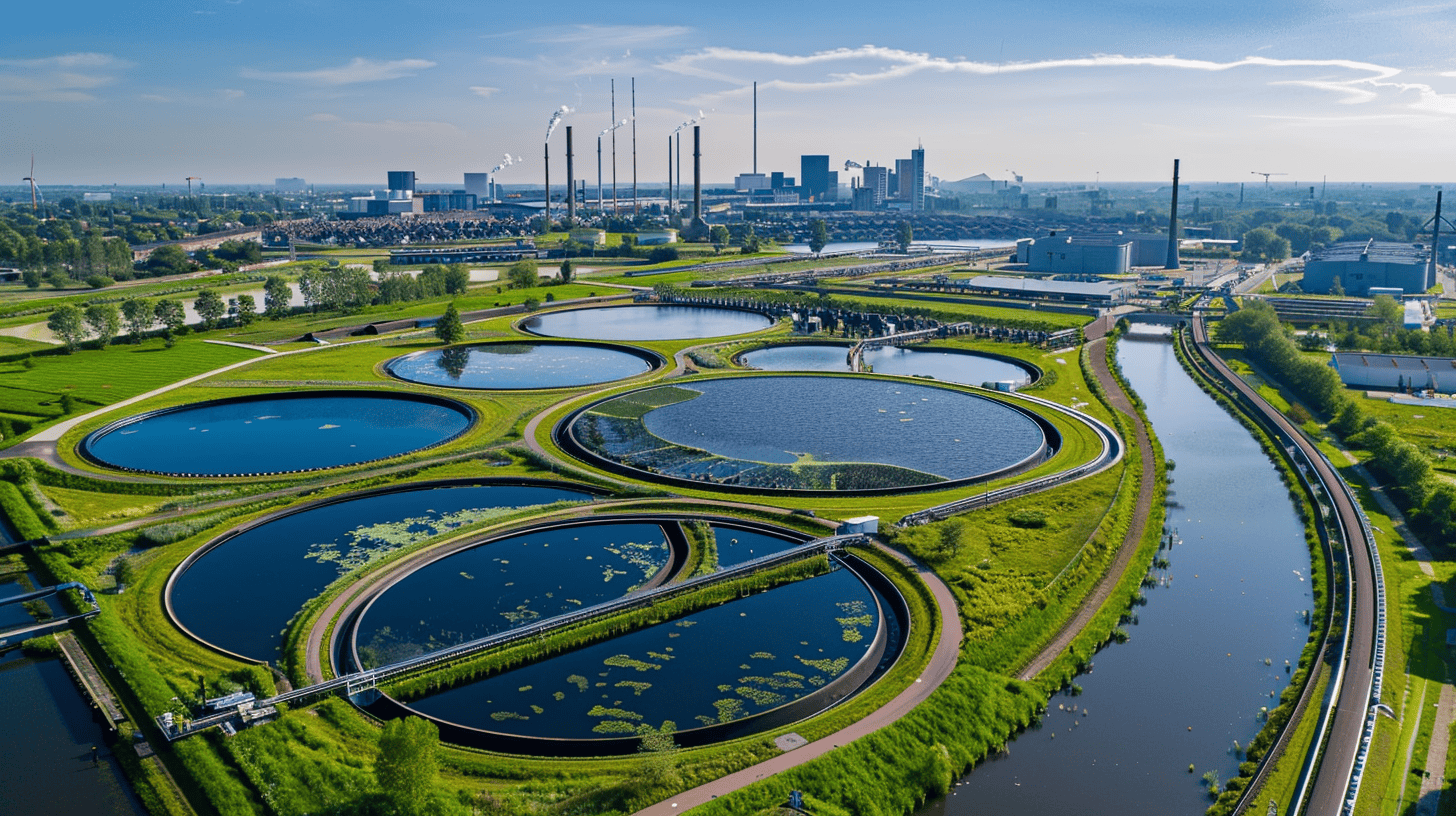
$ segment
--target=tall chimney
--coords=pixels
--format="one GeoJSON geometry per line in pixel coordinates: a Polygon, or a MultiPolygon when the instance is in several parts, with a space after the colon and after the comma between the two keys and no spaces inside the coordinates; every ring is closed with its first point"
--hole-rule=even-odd
{"type": "Polygon", "coordinates": [[[611,129],[611,155],[613,202],[613,215],[617,215],[618,209],[617,174],[616,153],[616,131],[618,123],[615,116],[615,80],[611,79],[611,112],[613,125],[611,129]]]}
{"type": "Polygon", "coordinates": [[[567,192],[567,217],[569,224],[574,224],[576,217],[576,186],[574,176],[574,159],[573,150],[572,127],[568,125],[565,129],[566,136],[567,192]]]}
{"type": "Polygon", "coordinates": [[[1179,269],[1177,226],[1178,190],[1179,182],[1179,160],[1175,158],[1173,172],[1173,181],[1169,227],[1169,235],[1165,269],[1172,270],[1179,269]]]}
{"type": "Polygon", "coordinates": [[[756,175],[758,171],[757,156],[758,119],[757,96],[757,84],[756,80],[753,84],[753,141],[752,145],[753,151],[753,173],[756,175]]]}
{"type": "Polygon", "coordinates": [[[549,168],[549,140],[543,147],[545,174],[545,206],[544,213],[546,221],[543,233],[550,231],[551,208],[551,192],[549,168]]]}
{"type": "Polygon", "coordinates": [[[1438,262],[1442,201],[1442,191],[1438,190],[1437,195],[1435,216],[1433,220],[1433,233],[1430,266],[1426,282],[1427,289],[1439,283],[1438,262]]]}
{"type": "Polygon", "coordinates": [[[602,141],[600,135],[597,138],[597,154],[598,176],[598,214],[605,213],[604,206],[602,174],[602,141]]]}
{"type": "Polygon", "coordinates": [[[693,179],[694,187],[693,222],[701,221],[702,206],[700,161],[701,157],[700,140],[700,126],[694,125],[693,158],[694,164],[693,179]]]}
{"type": "Polygon", "coordinates": [[[667,174],[668,178],[667,197],[667,210],[671,211],[673,184],[673,164],[672,141],[672,136],[668,135],[668,141],[667,166],[668,170],[667,174]]]}
{"type": "Polygon", "coordinates": [[[633,207],[634,215],[640,212],[639,205],[637,171],[637,151],[636,138],[637,132],[635,110],[635,76],[631,80],[632,138],[633,178],[633,207]]]}

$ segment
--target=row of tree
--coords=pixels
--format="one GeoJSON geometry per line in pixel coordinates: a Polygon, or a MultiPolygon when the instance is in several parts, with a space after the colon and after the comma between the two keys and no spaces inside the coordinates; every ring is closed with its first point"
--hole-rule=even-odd
{"type": "Polygon", "coordinates": [[[1241,343],[1249,357],[1275,375],[1303,401],[1326,417],[1333,417],[1328,426],[1348,444],[1371,452],[1371,464],[1389,477],[1398,487],[1396,494],[1418,527],[1448,544],[1456,540],[1456,486],[1434,477],[1431,461],[1420,448],[1402,437],[1394,427],[1367,414],[1346,392],[1337,373],[1319,359],[1301,355],[1289,331],[1278,319],[1272,307],[1262,302],[1253,302],[1221,321],[1216,329],[1219,342],[1241,343]]]}
{"type": "MultiPolygon", "coordinates": [[[[89,340],[99,349],[109,345],[125,330],[131,342],[138,343],[159,326],[170,348],[175,342],[175,338],[186,331],[186,312],[182,300],[163,298],[153,301],[143,298],[129,298],[118,303],[90,303],[84,307],[63,303],[50,314],[46,325],[61,341],[69,354],[89,340]]],[[[216,290],[204,289],[198,291],[192,305],[200,320],[201,329],[210,330],[221,325],[225,316],[243,327],[260,317],[255,296],[245,293],[238,295],[229,305],[216,290]]],[[[263,316],[278,319],[290,313],[292,293],[287,281],[280,276],[270,276],[265,280],[263,316]]]]}

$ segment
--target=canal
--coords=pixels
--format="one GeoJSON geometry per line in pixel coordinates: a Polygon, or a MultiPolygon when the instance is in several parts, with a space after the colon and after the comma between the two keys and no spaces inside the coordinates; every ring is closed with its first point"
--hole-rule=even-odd
{"type": "Polygon", "coordinates": [[[1181,541],[1160,554],[1169,566],[1152,570],[1153,585],[1143,589],[1148,603],[1135,608],[1136,622],[1123,625],[1129,641],[1109,646],[1096,656],[1092,670],[1076,679],[1083,693],[1054,695],[1043,718],[999,754],[958,781],[948,796],[929,802],[920,812],[924,816],[964,816],[987,813],[1038,813],[1201,814],[1210,803],[1203,775],[1211,771],[1221,782],[1237,774],[1235,743],[1246,746],[1262,726],[1261,707],[1273,707],[1288,681],[1284,663],[1296,664],[1309,632],[1302,615],[1313,606],[1309,558],[1298,513],[1274,466],[1248,431],[1201,391],[1181,367],[1166,335],[1135,333],[1122,340],[1117,356],[1125,375],[1147,406],[1147,414],[1174,468],[1170,473],[1167,521],[1181,541]]]}

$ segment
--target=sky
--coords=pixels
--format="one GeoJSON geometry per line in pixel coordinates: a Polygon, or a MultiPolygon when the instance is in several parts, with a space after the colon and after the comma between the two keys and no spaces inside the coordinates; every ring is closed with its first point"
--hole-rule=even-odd
{"type": "MultiPolygon", "coordinates": [[[[1165,179],[1177,157],[1187,181],[1254,181],[1251,171],[1281,173],[1274,182],[1449,181],[1456,130],[1456,2],[1273,2],[1130,0],[1103,5],[1065,0],[902,0],[896,3],[736,0],[732,3],[490,3],[438,0],[139,0],[129,3],[76,1],[8,8],[0,42],[0,186],[18,185],[34,161],[39,184],[184,184],[188,175],[210,184],[270,183],[277,177],[383,186],[386,170],[415,169],[422,184],[462,185],[462,175],[513,161],[496,176],[501,183],[541,183],[548,122],[562,105],[571,108],[551,138],[553,185],[564,181],[565,125],[573,126],[578,175],[595,185],[597,135],[631,115],[634,78],[637,118],[616,129],[618,184],[632,182],[631,140],[636,125],[639,180],[656,183],[667,177],[667,138],[686,121],[701,120],[705,181],[724,182],[753,169],[752,82],[759,82],[758,170],[798,176],[800,154],[829,154],[833,170],[848,160],[890,165],[923,144],[929,173],[951,181],[979,173],[1037,181],[1137,181],[1165,179]]],[[[610,133],[604,137],[606,184],[611,180],[610,133]]]]}

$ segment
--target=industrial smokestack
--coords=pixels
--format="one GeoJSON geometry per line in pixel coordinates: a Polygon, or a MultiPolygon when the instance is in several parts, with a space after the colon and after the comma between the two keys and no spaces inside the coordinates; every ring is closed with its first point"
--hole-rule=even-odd
{"type": "Polygon", "coordinates": [[[752,135],[753,163],[753,173],[756,175],[758,171],[757,156],[758,115],[757,98],[757,82],[753,82],[753,131],[752,135]]]}
{"type": "Polygon", "coordinates": [[[547,141],[543,147],[545,174],[545,227],[542,232],[550,232],[551,216],[551,192],[549,168],[549,141],[547,141]]]}
{"type": "Polygon", "coordinates": [[[597,138],[598,191],[598,210],[599,214],[604,212],[603,182],[602,167],[602,142],[600,134],[597,138]]]}
{"type": "Polygon", "coordinates": [[[1175,270],[1180,268],[1178,253],[1177,220],[1179,173],[1179,160],[1175,158],[1173,172],[1173,184],[1170,210],[1169,235],[1165,269],[1175,270]]]}
{"type": "Polygon", "coordinates": [[[701,157],[700,140],[700,126],[695,125],[693,129],[694,134],[693,141],[694,152],[693,157],[694,166],[693,171],[694,194],[693,211],[693,222],[701,222],[702,212],[701,175],[700,161],[701,157]]]}
{"type": "Polygon", "coordinates": [[[1438,190],[1437,195],[1435,216],[1433,220],[1433,234],[1430,267],[1426,282],[1426,289],[1436,285],[1439,279],[1438,266],[1438,259],[1442,201],[1442,191],[1438,190]]]}
{"type": "Polygon", "coordinates": [[[635,76],[631,80],[632,137],[633,177],[633,207],[634,215],[640,212],[639,205],[638,190],[637,167],[636,123],[635,104],[635,76]]]}
{"type": "MultiPolygon", "coordinates": [[[[616,155],[616,138],[615,133],[616,127],[614,123],[611,135],[611,155],[613,202],[613,215],[615,216],[618,212],[617,170],[616,155]]],[[[615,80],[611,79],[611,107],[612,121],[616,124],[615,107],[615,80]]]]}
{"type": "Polygon", "coordinates": [[[673,164],[672,141],[672,137],[670,134],[668,138],[667,167],[668,186],[667,189],[667,208],[670,213],[673,197],[673,164]]]}
{"type": "Polygon", "coordinates": [[[576,188],[574,174],[574,162],[572,132],[572,126],[567,126],[565,130],[567,174],[567,217],[569,224],[574,224],[576,216],[576,188]]]}

